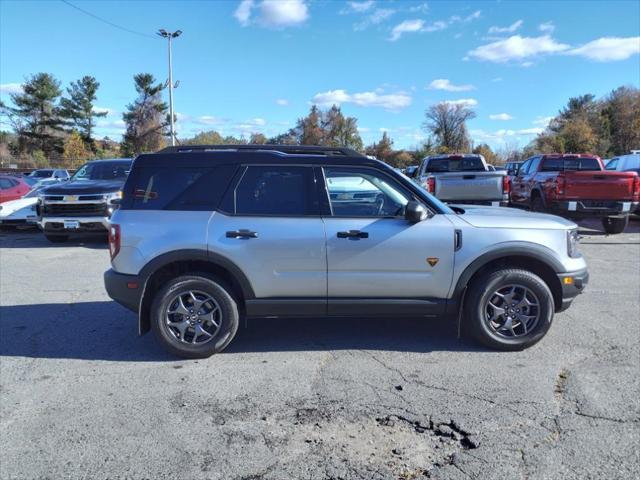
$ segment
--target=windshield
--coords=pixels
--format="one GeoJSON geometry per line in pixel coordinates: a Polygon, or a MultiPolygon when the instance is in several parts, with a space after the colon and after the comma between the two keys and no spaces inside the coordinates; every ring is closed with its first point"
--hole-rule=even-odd
{"type": "Polygon", "coordinates": [[[72,180],[125,180],[128,174],[131,166],[131,161],[104,161],[87,163],[82,167],[73,175],[72,180]]]}
{"type": "Polygon", "coordinates": [[[429,160],[427,166],[427,172],[444,172],[467,171],[485,171],[485,167],[480,157],[466,157],[462,158],[437,158],[429,160]]]}
{"type": "Polygon", "coordinates": [[[39,169],[41,170],[36,170],[30,173],[28,177],[43,178],[47,178],[52,176],[53,174],[53,170],[47,169],[39,169]]]}

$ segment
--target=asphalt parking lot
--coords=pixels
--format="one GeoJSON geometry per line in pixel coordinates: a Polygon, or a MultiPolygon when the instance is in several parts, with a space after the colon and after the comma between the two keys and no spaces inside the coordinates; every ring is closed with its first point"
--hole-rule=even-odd
{"type": "Polygon", "coordinates": [[[2,479],[350,479],[477,478],[532,479],[639,478],[640,468],[640,222],[634,221],[623,235],[605,236],[584,226],[582,248],[591,269],[591,284],[568,312],[557,315],[551,331],[541,343],[522,353],[496,353],[455,337],[455,329],[443,321],[407,320],[265,320],[249,322],[226,352],[206,360],[178,360],[165,354],[151,335],[137,338],[135,316],[108,299],[102,284],[102,272],[108,268],[108,249],[99,241],[80,241],[52,246],[37,232],[0,232],[0,475],[2,479]]]}

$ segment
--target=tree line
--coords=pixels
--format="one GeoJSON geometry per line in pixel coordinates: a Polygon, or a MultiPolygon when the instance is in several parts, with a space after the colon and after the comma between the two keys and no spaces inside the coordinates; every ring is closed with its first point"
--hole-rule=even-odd
{"type": "MultiPolygon", "coordinates": [[[[225,136],[214,130],[201,132],[192,137],[177,139],[182,144],[292,144],[348,147],[375,157],[397,167],[405,167],[419,162],[424,156],[437,153],[470,152],[483,154],[489,163],[499,164],[509,160],[518,160],[536,153],[594,153],[604,158],[627,153],[632,149],[640,148],[640,89],[623,85],[599,100],[591,94],[570,98],[568,102],[549,123],[546,129],[523,148],[506,143],[495,152],[487,143],[474,145],[466,124],[476,116],[474,110],[465,105],[444,102],[435,104],[426,109],[423,127],[427,139],[413,149],[395,149],[392,137],[385,130],[378,141],[365,145],[359,133],[357,118],[345,115],[337,104],[324,110],[315,105],[310,106],[309,113],[298,119],[294,127],[273,137],[256,132],[246,137],[225,136]]],[[[16,162],[31,166],[46,166],[51,162],[61,166],[74,167],[91,158],[133,157],[140,153],[157,151],[168,144],[170,122],[167,105],[161,97],[165,86],[148,73],[136,74],[133,79],[135,97],[122,114],[125,130],[121,142],[106,138],[97,139],[95,135],[96,121],[108,114],[95,106],[100,83],[90,75],[71,82],[63,92],[60,81],[48,73],[38,73],[26,79],[21,92],[10,95],[10,104],[0,103],[0,113],[6,119],[12,131],[0,131],[0,159],[3,165],[16,162]]]]}

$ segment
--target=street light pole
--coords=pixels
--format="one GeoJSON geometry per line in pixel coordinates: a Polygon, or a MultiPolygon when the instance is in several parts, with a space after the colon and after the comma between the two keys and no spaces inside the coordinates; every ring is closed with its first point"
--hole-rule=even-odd
{"type": "Polygon", "coordinates": [[[173,91],[174,87],[172,73],[172,39],[181,35],[182,31],[178,30],[172,33],[161,28],[157,33],[160,36],[168,39],[168,52],[169,74],[168,89],[169,87],[169,98],[170,120],[170,126],[171,142],[172,146],[175,146],[174,112],[173,101],[173,91]]]}

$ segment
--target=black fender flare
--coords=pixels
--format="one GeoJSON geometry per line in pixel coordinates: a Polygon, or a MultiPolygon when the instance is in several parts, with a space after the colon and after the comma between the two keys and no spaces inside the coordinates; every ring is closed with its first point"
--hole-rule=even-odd
{"type": "Polygon", "coordinates": [[[533,198],[534,192],[538,194],[538,195],[541,199],[544,207],[547,208],[547,204],[544,193],[542,187],[540,183],[537,183],[532,189],[530,195],[529,202],[530,204],[533,198]]]}
{"type": "Polygon", "coordinates": [[[556,258],[551,249],[543,246],[526,242],[511,242],[507,245],[503,245],[484,253],[478,257],[468,265],[459,277],[453,291],[452,298],[457,306],[461,307],[462,294],[467,286],[471,278],[483,267],[491,262],[502,258],[515,256],[529,258],[543,263],[556,273],[563,273],[565,269],[561,262],[556,258]]]}
{"type": "Polygon", "coordinates": [[[151,260],[143,267],[138,275],[139,282],[142,288],[139,302],[138,313],[138,332],[140,336],[148,331],[150,327],[150,321],[147,307],[148,301],[145,301],[149,279],[160,269],[172,263],[183,261],[199,261],[206,262],[218,267],[222,268],[230,273],[238,283],[245,300],[254,299],[255,295],[253,288],[247,277],[244,273],[233,261],[222,255],[202,249],[183,249],[172,251],[159,255],[151,260]]]}

